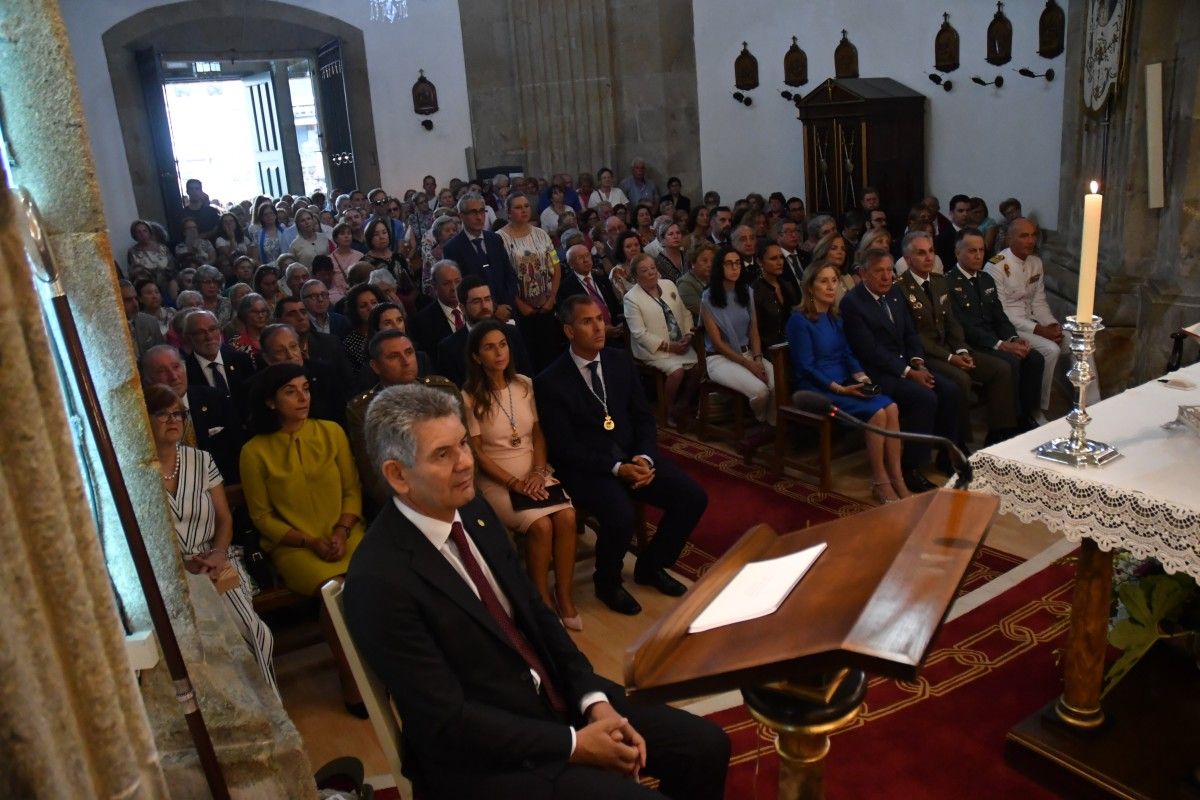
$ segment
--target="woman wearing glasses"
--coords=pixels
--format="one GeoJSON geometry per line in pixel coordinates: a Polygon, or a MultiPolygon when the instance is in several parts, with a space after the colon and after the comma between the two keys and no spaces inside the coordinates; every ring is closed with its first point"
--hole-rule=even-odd
{"type": "Polygon", "coordinates": [[[226,499],[220,474],[211,456],[205,451],[183,445],[182,441],[187,412],[183,410],[179,398],[169,386],[156,384],[146,389],[145,396],[164,490],[170,505],[185,568],[192,574],[206,574],[215,582],[231,566],[240,578],[239,584],[223,594],[239,632],[250,647],[266,680],[275,689],[275,678],[272,665],[273,637],[270,630],[254,611],[248,587],[249,579],[240,560],[228,553],[232,537],[232,516],[226,499]]]}

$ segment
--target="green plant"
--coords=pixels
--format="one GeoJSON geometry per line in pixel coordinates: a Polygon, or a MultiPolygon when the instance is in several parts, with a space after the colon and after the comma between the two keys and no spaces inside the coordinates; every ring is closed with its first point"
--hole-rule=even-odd
{"type": "Polygon", "coordinates": [[[1158,640],[1185,636],[1195,633],[1200,626],[1200,588],[1195,580],[1184,574],[1170,575],[1159,573],[1129,576],[1117,584],[1117,596],[1128,615],[1117,620],[1110,629],[1107,639],[1112,645],[1124,651],[1107,671],[1104,694],[1108,693],[1134,666],[1158,640]]]}

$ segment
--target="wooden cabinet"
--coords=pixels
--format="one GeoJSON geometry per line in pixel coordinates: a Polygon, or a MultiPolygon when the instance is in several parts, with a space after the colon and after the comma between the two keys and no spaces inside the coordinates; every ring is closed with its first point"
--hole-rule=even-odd
{"type": "Polygon", "coordinates": [[[846,211],[858,208],[864,186],[876,187],[892,225],[903,229],[909,208],[925,195],[925,96],[889,78],[857,78],[853,79],[829,79],[796,102],[798,117],[804,124],[804,154],[807,207],[810,215],[827,212],[838,218],[846,211]]]}

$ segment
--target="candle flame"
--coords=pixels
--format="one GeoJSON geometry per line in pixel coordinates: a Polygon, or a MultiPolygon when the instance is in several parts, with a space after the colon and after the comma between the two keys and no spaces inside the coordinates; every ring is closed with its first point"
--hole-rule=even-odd
{"type": "Polygon", "coordinates": [[[1097,181],[1093,180],[1090,184],[1090,189],[1092,194],[1097,194],[1099,190],[1099,185],[1097,181]]]}

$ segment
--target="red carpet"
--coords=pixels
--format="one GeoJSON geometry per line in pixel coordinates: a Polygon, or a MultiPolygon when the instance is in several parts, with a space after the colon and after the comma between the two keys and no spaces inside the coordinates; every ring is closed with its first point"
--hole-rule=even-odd
{"type": "MultiPolygon", "coordinates": [[[[826,767],[827,796],[831,800],[874,798],[926,799],[1053,798],[1053,794],[1005,764],[1003,756],[1006,731],[1060,692],[1061,682],[1056,657],[1065,640],[1074,570],[1065,560],[1048,567],[988,603],[943,627],[918,684],[876,678],[871,681],[864,712],[852,727],[834,736],[826,767]]],[[[778,764],[770,732],[751,720],[743,706],[709,716],[728,731],[734,744],[725,797],[729,800],[775,800],[778,764]]]]}

